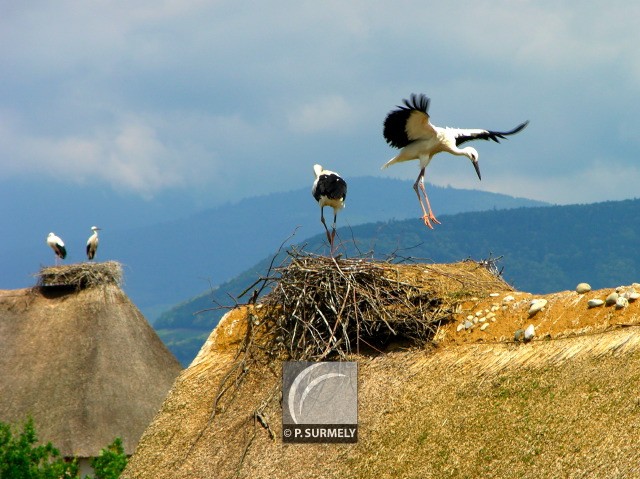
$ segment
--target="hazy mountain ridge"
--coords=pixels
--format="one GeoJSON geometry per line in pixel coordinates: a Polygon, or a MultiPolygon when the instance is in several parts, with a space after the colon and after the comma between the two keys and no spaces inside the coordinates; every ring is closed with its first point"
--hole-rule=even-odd
{"type": "MultiPolygon", "coordinates": [[[[640,225],[628,220],[640,215],[640,199],[580,205],[537,207],[467,213],[441,217],[442,224],[429,231],[416,219],[380,222],[338,229],[347,256],[352,257],[364,252],[375,251],[375,257],[382,258],[394,252],[402,259],[429,262],[453,262],[468,258],[478,260],[502,256],[499,266],[504,268],[503,277],[517,289],[541,294],[570,289],[580,282],[589,282],[595,289],[640,281],[640,263],[632,253],[640,242],[640,225]]],[[[219,309],[193,314],[220,304],[232,306],[230,295],[235,297],[267,271],[272,254],[232,280],[223,284],[213,292],[202,294],[163,313],[154,326],[183,363],[199,349],[198,337],[205,337],[226,310],[219,309]],[[181,330],[181,344],[172,344],[172,329],[181,330]],[[184,329],[193,331],[191,343],[184,329]]],[[[319,234],[307,240],[305,250],[320,253],[327,251],[324,234],[319,234]]],[[[273,263],[280,264],[280,258],[273,263]]]]}
{"type": "MultiPolygon", "coordinates": [[[[123,252],[123,259],[126,264],[138,263],[139,272],[135,276],[129,275],[126,287],[136,302],[145,308],[157,301],[159,292],[165,304],[175,303],[234,277],[277,249],[282,242],[295,232],[296,238],[307,238],[323,231],[319,218],[319,209],[310,193],[310,187],[292,191],[251,198],[205,211],[187,218],[151,226],[140,230],[129,230],[113,240],[123,252]],[[150,257],[144,234],[163,239],[162,248],[170,254],[157,252],[155,257],[150,257]],[[154,284],[146,280],[155,275],[154,284]]],[[[394,218],[398,219],[413,218],[419,222],[420,208],[411,186],[413,182],[376,178],[355,178],[350,180],[346,208],[339,214],[338,223],[342,227],[394,218]]],[[[535,205],[541,202],[472,190],[430,187],[433,207],[441,214],[535,205]]]]}

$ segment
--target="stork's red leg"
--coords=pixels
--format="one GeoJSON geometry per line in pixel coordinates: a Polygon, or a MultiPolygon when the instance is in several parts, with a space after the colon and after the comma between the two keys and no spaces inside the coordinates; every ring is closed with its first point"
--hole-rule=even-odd
{"type": "Polygon", "coordinates": [[[441,224],[437,219],[433,213],[431,209],[430,203],[423,182],[420,182],[420,187],[424,194],[427,205],[428,211],[428,215],[430,220],[437,224],[441,224]]]}
{"type": "Polygon", "coordinates": [[[335,208],[334,211],[334,220],[332,226],[331,236],[330,241],[331,252],[331,256],[333,256],[334,252],[334,243],[336,232],[337,214],[335,208]]]}
{"type": "Polygon", "coordinates": [[[331,233],[330,240],[330,253],[332,257],[334,254],[334,241],[336,232],[335,228],[333,228],[331,233]]]}
{"type": "Polygon", "coordinates": [[[418,197],[419,202],[423,212],[423,220],[425,225],[431,229],[433,229],[431,222],[431,220],[439,224],[439,223],[433,214],[431,210],[426,192],[424,188],[423,180],[424,176],[425,168],[422,168],[418,177],[416,181],[413,186],[415,192],[418,197]],[[420,193],[422,191],[426,199],[429,211],[427,213],[422,197],[420,193]]]}
{"type": "Polygon", "coordinates": [[[330,234],[324,218],[323,212],[323,208],[321,206],[321,221],[325,229],[328,242],[329,242],[331,248],[332,248],[332,244],[333,242],[331,234],[330,234]]]}

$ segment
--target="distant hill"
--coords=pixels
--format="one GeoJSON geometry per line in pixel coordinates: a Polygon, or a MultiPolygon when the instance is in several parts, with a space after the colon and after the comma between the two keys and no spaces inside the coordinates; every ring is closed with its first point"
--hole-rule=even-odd
{"type": "MultiPolygon", "coordinates": [[[[587,281],[595,288],[640,282],[640,261],[634,253],[640,243],[640,223],[632,220],[640,216],[640,199],[583,205],[553,206],[466,213],[439,217],[443,223],[430,232],[416,219],[373,223],[339,229],[339,235],[349,257],[371,251],[380,259],[394,253],[401,261],[452,262],[467,258],[478,260],[503,256],[498,265],[504,268],[503,277],[517,289],[541,294],[574,288],[577,283],[587,281]]],[[[267,257],[236,278],[220,285],[216,290],[204,293],[163,313],[154,326],[176,356],[185,365],[194,357],[203,341],[225,311],[221,309],[194,314],[198,311],[212,308],[215,303],[233,305],[230,296],[236,296],[267,270],[271,257],[267,257]]],[[[325,235],[319,234],[307,240],[305,250],[326,254],[325,235]]]]}
{"type": "MultiPolygon", "coordinates": [[[[159,313],[198,292],[233,278],[275,250],[282,241],[297,230],[296,238],[306,238],[322,231],[318,208],[310,194],[310,185],[292,191],[251,198],[205,210],[188,192],[175,191],[159,194],[147,199],[94,185],[71,185],[67,187],[48,181],[39,182],[14,180],[0,182],[0,212],[6,221],[3,231],[3,247],[0,251],[0,289],[13,289],[33,285],[32,273],[53,262],[53,254],[45,243],[46,235],[53,230],[65,240],[69,254],[65,263],[85,261],[84,248],[92,225],[103,227],[97,260],[117,260],[125,265],[125,291],[152,323],[159,313]]],[[[338,219],[341,226],[353,225],[390,219],[418,218],[420,210],[410,181],[368,177],[349,179],[347,206],[338,219]]],[[[486,192],[428,186],[435,211],[440,214],[535,205],[539,202],[486,192]]]]}

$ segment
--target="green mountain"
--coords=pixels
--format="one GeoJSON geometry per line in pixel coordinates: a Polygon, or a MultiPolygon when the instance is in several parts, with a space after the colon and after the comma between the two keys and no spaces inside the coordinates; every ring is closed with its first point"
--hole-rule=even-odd
{"type": "MultiPolygon", "coordinates": [[[[498,265],[503,268],[503,277],[517,289],[541,294],[574,288],[577,283],[585,281],[598,288],[640,281],[640,264],[634,253],[640,242],[640,222],[633,221],[640,216],[640,200],[631,200],[582,205],[538,207],[465,213],[439,217],[443,224],[430,231],[417,219],[372,223],[338,230],[342,253],[350,257],[362,254],[382,258],[392,255],[399,261],[432,262],[453,262],[468,258],[479,260],[502,257],[498,265]]],[[[161,336],[183,364],[187,364],[194,356],[205,338],[227,309],[214,309],[216,305],[233,306],[233,299],[267,271],[273,256],[266,258],[239,276],[162,314],[155,325],[161,336]]],[[[327,254],[326,237],[322,234],[310,238],[303,247],[306,251],[327,254]]],[[[277,258],[275,264],[280,264],[283,258],[277,258]]]]}
{"type": "MultiPolygon", "coordinates": [[[[217,285],[236,276],[276,250],[282,241],[296,230],[298,238],[305,238],[322,232],[319,209],[312,196],[310,180],[308,187],[245,199],[174,220],[111,233],[104,245],[104,254],[108,255],[107,247],[118,253],[113,256],[128,266],[125,291],[150,319],[155,322],[157,312],[163,311],[197,292],[206,290],[209,284],[217,285]]],[[[391,218],[400,219],[414,218],[420,214],[420,208],[411,182],[383,178],[362,177],[349,179],[349,190],[346,208],[340,213],[339,222],[341,226],[362,224],[391,218]]],[[[438,214],[452,214],[461,212],[525,206],[539,206],[540,202],[493,193],[427,185],[432,203],[438,214]]]]}

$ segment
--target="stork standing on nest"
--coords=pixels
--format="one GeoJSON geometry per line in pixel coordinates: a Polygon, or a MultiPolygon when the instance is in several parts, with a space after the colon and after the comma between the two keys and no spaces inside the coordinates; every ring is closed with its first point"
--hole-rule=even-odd
{"type": "Polygon", "coordinates": [[[431,124],[428,112],[430,99],[422,94],[418,95],[412,94],[410,100],[403,99],[404,106],[398,106],[396,110],[389,112],[384,122],[383,136],[391,146],[401,149],[399,154],[382,166],[382,169],[399,162],[414,160],[420,160],[420,172],[413,187],[418,197],[423,213],[423,220],[426,226],[433,228],[432,223],[440,224],[432,212],[428,197],[424,185],[424,178],[425,170],[434,155],[441,152],[446,152],[455,155],[468,157],[471,161],[480,180],[481,178],[478,160],[478,152],[472,147],[458,148],[462,144],[471,140],[492,140],[498,143],[507,136],[517,133],[527,126],[528,120],[508,132],[500,132],[481,129],[473,129],[441,128],[431,124]],[[426,210],[422,197],[421,192],[426,203],[426,210]]]}
{"type": "Polygon", "coordinates": [[[93,233],[89,238],[86,245],[86,252],[88,260],[93,260],[97,251],[98,246],[99,242],[98,231],[102,229],[95,226],[92,226],[91,229],[93,233]]]}
{"type": "Polygon", "coordinates": [[[345,206],[347,187],[345,180],[336,173],[325,169],[319,164],[314,165],[315,180],[313,184],[312,191],[313,196],[320,206],[321,210],[321,221],[325,228],[332,254],[336,230],[337,212],[345,206]],[[333,208],[334,216],[331,233],[330,234],[324,218],[323,211],[325,206],[329,206],[333,208]]]}
{"type": "Polygon", "coordinates": [[[49,232],[47,239],[47,243],[53,250],[55,254],[56,260],[56,266],[58,263],[58,258],[62,260],[66,258],[67,252],[64,243],[60,237],[56,236],[53,232],[49,232]]]}

